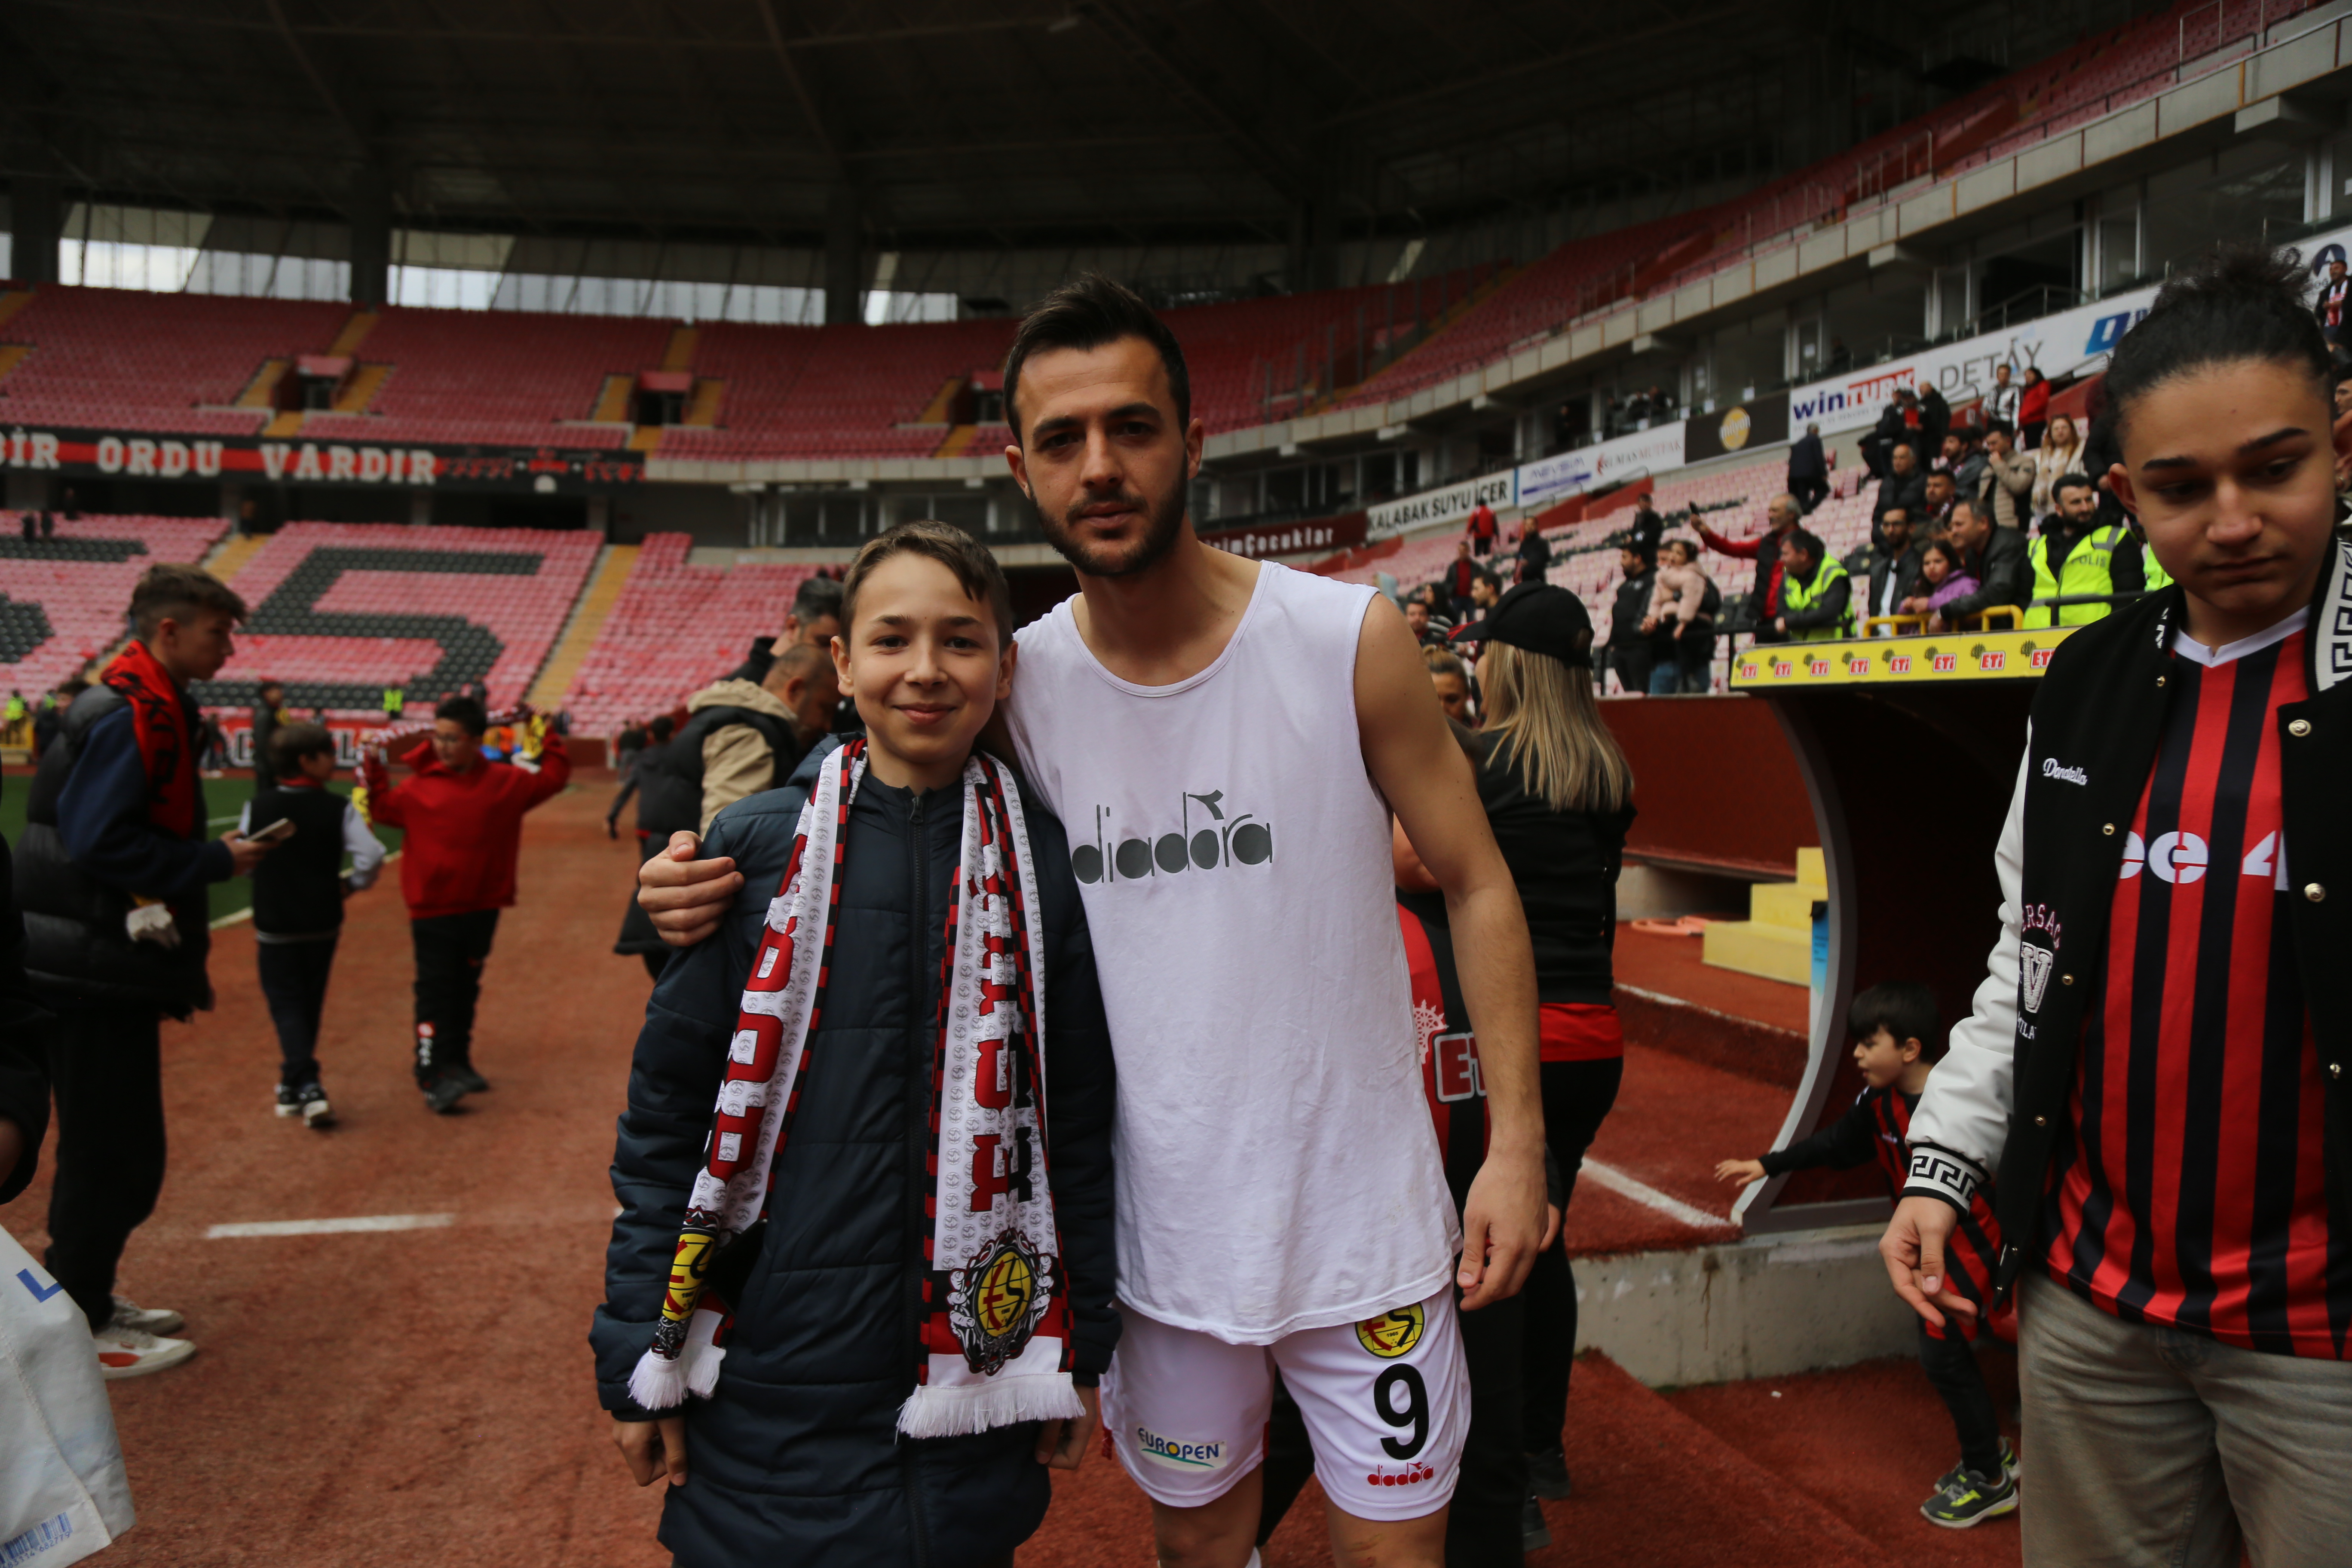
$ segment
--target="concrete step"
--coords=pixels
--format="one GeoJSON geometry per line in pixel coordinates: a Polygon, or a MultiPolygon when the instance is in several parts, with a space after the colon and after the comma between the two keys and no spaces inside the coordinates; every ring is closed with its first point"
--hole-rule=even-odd
{"type": "Polygon", "coordinates": [[[1828,897],[1825,887],[1801,882],[1754,884],[1750,889],[1750,917],[1754,921],[1790,927],[1811,931],[1812,904],[1828,897]]]}
{"type": "Polygon", "coordinates": [[[1742,922],[1718,922],[1708,925],[1703,937],[1706,963],[1800,985],[1810,985],[1811,970],[1811,935],[1809,924],[1804,928],[1753,921],[1742,922]]]}

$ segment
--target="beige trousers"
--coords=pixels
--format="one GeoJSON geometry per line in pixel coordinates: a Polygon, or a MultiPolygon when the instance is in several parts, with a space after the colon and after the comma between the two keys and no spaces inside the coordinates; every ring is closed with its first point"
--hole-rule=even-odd
{"type": "Polygon", "coordinates": [[[2022,1398],[2022,1545],[2025,1568],[2237,1568],[2242,1545],[2254,1568],[2342,1568],[2352,1562],[2352,1363],[2237,1349],[2195,1333],[2121,1321],[2040,1274],[2021,1280],[2019,1362],[2022,1398]]]}

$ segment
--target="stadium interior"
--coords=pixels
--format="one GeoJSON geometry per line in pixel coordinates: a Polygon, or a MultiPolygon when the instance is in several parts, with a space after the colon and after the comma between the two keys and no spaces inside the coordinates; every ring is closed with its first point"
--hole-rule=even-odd
{"type": "MultiPolygon", "coordinates": [[[[1610,637],[1620,546],[1636,506],[1687,536],[1694,521],[1733,542],[1763,533],[1793,439],[1819,428],[1830,493],[1806,523],[1840,556],[1868,542],[1879,481],[1860,446],[1897,387],[1934,388],[1963,422],[1978,419],[1996,366],[2036,367],[2078,412],[2122,323],[2218,239],[2314,247],[2352,229],[2352,0],[1961,0],[1923,13],[1847,1],[750,0],[698,6],[488,0],[18,0],[0,6],[0,686],[31,698],[86,676],[122,638],[130,586],[159,562],[205,563],[254,607],[234,660],[198,695],[240,711],[283,680],[289,702],[356,733],[386,685],[416,700],[475,682],[494,708],[529,701],[589,743],[678,707],[779,628],[784,606],[892,523],[936,517],[997,552],[1025,619],[1076,586],[1006,470],[1003,359],[1024,306],[1069,275],[1098,270],[1149,299],[1181,342],[1205,428],[1191,515],[1202,537],[1247,555],[1392,590],[1432,582],[1480,501],[1551,545],[1549,580],[1574,590],[1610,637]]],[[[1905,1493],[1904,1424],[1938,1417],[1886,1357],[1909,1353],[1911,1331],[1864,1229],[1887,1205],[1860,1176],[1796,1178],[1734,1205],[1706,1176],[1714,1154],[1804,1131],[1854,1085],[1807,984],[1852,990],[1852,914],[1817,959],[1815,906],[1858,895],[1853,847],[1831,839],[1820,779],[1869,775],[1798,717],[1784,728],[1739,675],[1753,637],[1726,637],[1706,675],[1709,694],[1604,705],[1641,780],[1622,909],[1626,920],[1711,915],[1748,935],[1628,932],[1618,945],[1619,996],[1644,1085],[1623,1099],[1570,1215],[1595,1351],[1579,1374],[1578,1492],[1534,1563],[2018,1561],[2015,1531],[1923,1541],[1856,1499],[1905,1493]],[[1673,1450],[1690,1507],[1591,1521],[1643,1495],[1635,1444],[1673,1450]]],[[[1139,1561],[1149,1524],[1112,1464],[1062,1484],[1074,1500],[1023,1562],[1139,1561]]],[[[654,1562],[649,1510],[615,1497],[463,1562],[654,1562]]],[[[249,1389],[223,1390],[188,1425],[142,1384],[116,1405],[128,1446],[198,1464],[194,1435],[259,1419],[249,1389]]],[[[246,1561],[220,1553],[186,1482],[143,1471],[160,1502],[123,1551],[155,1563],[246,1561]]],[[[500,1484],[620,1490],[584,1397],[533,1396],[549,1419],[582,1428],[535,1478],[500,1484]]],[[[1955,1000],[1991,908],[1989,872],[1934,979],[1955,1000]]],[[[439,1485],[352,1440],[333,1462],[371,1486],[439,1485]]],[[[610,1025],[635,962],[553,1006],[610,1025]]],[[[602,1216],[600,1126],[564,1222],[602,1216]]],[[[1267,1563],[1328,1562],[1319,1536],[1295,1522],[1268,1547],[1267,1563]]],[[[629,868],[580,882],[602,932],[629,868]]],[[[1728,623],[1742,610],[1747,564],[1712,556],[1728,623]]],[[[198,1177],[166,1199],[236,1204],[227,1176],[198,1177]]],[[[568,1320],[543,1359],[560,1383],[581,1359],[568,1320]]],[[[193,1274],[203,1267],[194,1218],[166,1255],[193,1274]]],[[[399,1400],[385,1416],[414,1452],[431,1446],[399,1400]]]]}

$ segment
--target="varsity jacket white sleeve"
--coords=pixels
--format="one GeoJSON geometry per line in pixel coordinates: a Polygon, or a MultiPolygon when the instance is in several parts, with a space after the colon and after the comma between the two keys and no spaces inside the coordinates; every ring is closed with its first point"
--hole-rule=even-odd
{"type": "Polygon", "coordinates": [[[1989,1183],[2005,1148],[2013,1100],[2021,941],[2022,929],[2021,900],[2023,805],[2032,742],[2030,728],[2017,783],[1996,847],[1996,868],[2000,892],[2000,931],[1987,962],[1988,975],[1974,994],[1971,1015],[1949,1033],[1948,1053],[1932,1072],[1910,1123],[1911,1157],[1903,1194],[1932,1194],[1967,1212],[1974,1188],[1989,1183]]]}

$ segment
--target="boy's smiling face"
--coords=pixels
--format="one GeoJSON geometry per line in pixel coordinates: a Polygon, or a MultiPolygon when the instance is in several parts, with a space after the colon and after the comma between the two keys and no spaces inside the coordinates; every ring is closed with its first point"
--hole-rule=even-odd
{"type": "Polygon", "coordinates": [[[834,644],[841,692],[852,699],[866,729],[869,764],[878,780],[892,786],[933,789],[953,785],[998,700],[1010,692],[1016,650],[987,605],[970,598],[945,563],[915,552],[900,552],[877,564],[856,589],[854,622],[834,644]]]}

